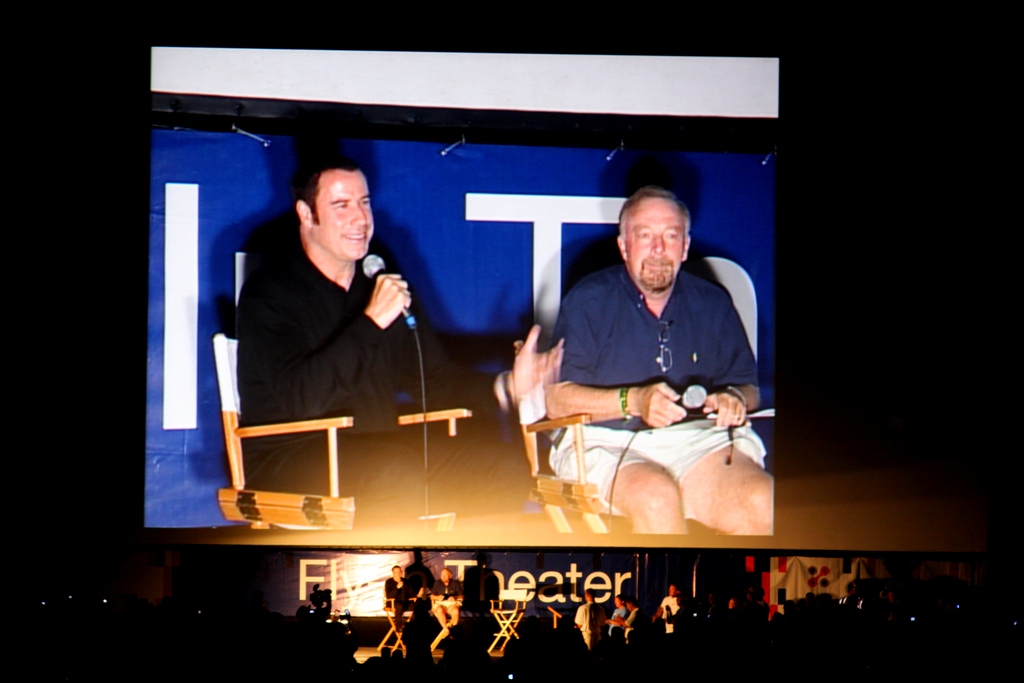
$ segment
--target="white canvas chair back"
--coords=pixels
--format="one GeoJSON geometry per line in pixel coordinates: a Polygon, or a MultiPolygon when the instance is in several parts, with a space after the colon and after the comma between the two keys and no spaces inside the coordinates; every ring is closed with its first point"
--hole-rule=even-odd
{"type": "Polygon", "coordinates": [[[213,339],[214,352],[226,446],[232,485],[235,490],[242,490],[246,486],[241,451],[241,440],[235,432],[239,424],[240,402],[237,385],[237,342],[218,332],[213,339]]]}
{"type": "Polygon", "coordinates": [[[527,601],[528,591],[524,589],[503,589],[499,591],[499,599],[502,601],[516,601],[523,602],[527,601]]]}
{"type": "Polygon", "coordinates": [[[213,344],[221,407],[222,412],[229,412],[240,413],[240,401],[237,384],[237,357],[238,341],[227,337],[221,333],[214,335],[213,344]]]}
{"type": "Polygon", "coordinates": [[[732,300],[734,308],[739,316],[755,359],[758,353],[757,336],[757,307],[756,294],[753,282],[746,270],[731,260],[719,257],[705,257],[704,262],[719,284],[726,289],[732,300]]]}

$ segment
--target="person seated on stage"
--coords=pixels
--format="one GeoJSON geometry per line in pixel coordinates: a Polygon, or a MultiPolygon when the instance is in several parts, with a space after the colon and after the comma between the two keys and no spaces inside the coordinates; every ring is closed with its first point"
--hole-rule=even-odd
{"type": "MultiPolygon", "coordinates": [[[[547,416],[554,419],[585,413],[596,423],[583,427],[588,482],[598,484],[599,494],[616,514],[626,515],[636,533],[686,533],[688,518],[725,534],[772,534],[773,517],[773,478],[764,471],[765,446],[747,423],[747,414],[758,407],[757,365],[737,313],[725,290],[680,270],[690,248],[690,210],[669,191],[649,186],[631,195],[620,212],[618,247],[625,266],[614,266],[585,277],[568,293],[562,304],[552,339],[565,340],[560,381],[546,390],[547,416]],[[707,395],[702,408],[686,410],[681,403],[682,394],[693,385],[702,386],[707,395]]],[[[560,479],[578,478],[571,430],[560,437],[551,453],[550,464],[560,479]]]]}
{"type": "Polygon", "coordinates": [[[592,652],[601,638],[602,631],[607,622],[607,618],[603,608],[595,602],[594,590],[587,588],[584,592],[585,602],[578,608],[575,619],[575,626],[581,631],[588,650],[592,652]]]}
{"type": "MultiPolygon", "coordinates": [[[[550,360],[556,368],[559,353],[536,354],[537,328],[517,354],[513,371],[496,378],[468,370],[449,360],[402,277],[393,273],[369,273],[363,268],[375,230],[367,179],[354,160],[333,154],[299,169],[293,180],[294,207],[298,220],[297,238],[288,247],[264,254],[260,267],[247,278],[239,298],[237,318],[239,388],[242,426],[352,416],[354,426],[338,431],[342,496],[356,496],[361,518],[368,514],[393,517],[421,514],[425,477],[445,480],[440,503],[446,505],[445,495],[472,510],[505,496],[517,502],[522,498],[507,482],[523,470],[518,460],[496,446],[492,427],[478,427],[479,420],[470,421],[465,432],[487,431],[479,436],[490,448],[455,440],[432,449],[431,472],[423,473],[422,433],[397,428],[398,396],[412,396],[416,405],[402,412],[416,412],[421,404],[420,347],[422,351],[428,411],[459,407],[495,415],[533,388],[550,360]],[[415,316],[420,341],[404,321],[415,316]]],[[[243,457],[248,486],[259,490],[328,494],[327,440],[322,431],[248,439],[243,457]]]]}
{"type": "MultiPolygon", "coordinates": [[[[385,599],[394,599],[394,613],[395,627],[398,632],[402,632],[404,625],[404,618],[403,613],[408,609],[409,603],[413,601],[418,597],[408,585],[403,577],[403,569],[396,564],[392,569],[392,576],[386,580],[384,585],[385,599]]],[[[422,587],[419,593],[423,593],[422,587]]]]}
{"type": "Polygon", "coordinates": [[[431,598],[433,605],[433,613],[440,623],[443,633],[447,634],[450,626],[458,625],[460,608],[464,598],[464,592],[460,581],[453,578],[451,570],[446,567],[441,572],[440,578],[435,582],[431,591],[431,598]],[[449,625],[447,620],[449,616],[451,620],[449,625]]]}

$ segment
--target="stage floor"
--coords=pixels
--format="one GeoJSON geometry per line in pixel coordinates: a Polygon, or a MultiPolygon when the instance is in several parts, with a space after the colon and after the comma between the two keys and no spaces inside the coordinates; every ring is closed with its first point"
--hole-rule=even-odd
{"type": "MultiPolygon", "coordinates": [[[[374,647],[361,647],[355,652],[354,657],[359,664],[363,664],[369,659],[373,657],[380,656],[380,652],[374,647]]],[[[432,656],[435,663],[439,662],[445,653],[443,647],[439,647],[432,652],[432,656]]],[[[497,648],[490,653],[492,662],[497,661],[503,656],[503,652],[497,648]]]]}

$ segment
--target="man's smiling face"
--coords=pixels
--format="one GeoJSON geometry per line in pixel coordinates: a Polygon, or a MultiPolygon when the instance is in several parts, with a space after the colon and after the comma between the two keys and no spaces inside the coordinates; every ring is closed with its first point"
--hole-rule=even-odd
{"type": "Polygon", "coordinates": [[[315,264],[326,260],[338,269],[351,269],[357,261],[366,256],[373,233],[373,219],[368,188],[365,176],[361,172],[333,169],[322,172],[318,183],[315,207],[310,207],[300,200],[298,207],[301,226],[303,247],[315,264]]]}

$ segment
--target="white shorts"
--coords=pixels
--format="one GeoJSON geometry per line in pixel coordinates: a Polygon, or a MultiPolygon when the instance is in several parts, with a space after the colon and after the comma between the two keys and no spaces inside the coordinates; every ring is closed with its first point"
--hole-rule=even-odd
{"type": "MultiPolygon", "coordinates": [[[[584,427],[586,481],[598,485],[598,493],[603,502],[607,505],[613,479],[621,457],[621,469],[635,463],[650,463],[665,469],[678,483],[694,465],[706,455],[730,446],[729,428],[717,427],[709,420],[693,420],[658,429],[650,429],[637,432],[630,445],[634,432],[589,425],[584,427]],[[629,444],[629,449],[623,459],[623,449],[629,444]]],[[[551,452],[549,461],[553,470],[560,479],[578,480],[575,452],[573,446],[573,430],[569,428],[551,452]]],[[[733,457],[748,457],[763,468],[766,450],[759,436],[748,425],[732,429],[733,457]]],[[[689,512],[684,499],[684,515],[689,518],[689,512]]],[[[616,508],[613,513],[620,516],[620,511],[616,508]]]]}

